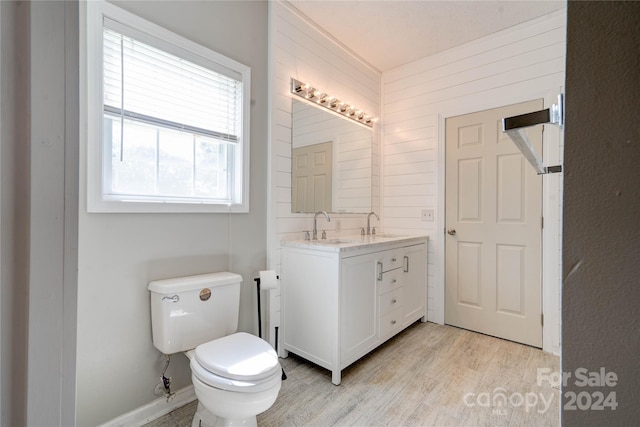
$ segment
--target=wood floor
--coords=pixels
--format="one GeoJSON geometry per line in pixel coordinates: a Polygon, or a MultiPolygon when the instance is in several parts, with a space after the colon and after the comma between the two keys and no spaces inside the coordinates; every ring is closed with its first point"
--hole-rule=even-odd
{"type": "MultiPolygon", "coordinates": [[[[288,377],[282,384],[277,401],[269,410],[257,416],[259,426],[471,426],[559,426],[559,390],[545,381],[537,385],[537,368],[547,368],[552,372],[559,372],[559,358],[534,348],[456,328],[429,323],[417,323],[344,371],[340,387],[332,385],[330,372],[294,355],[280,361],[288,377]]],[[[194,402],[150,423],[147,427],[189,426],[196,406],[194,402]]]]}

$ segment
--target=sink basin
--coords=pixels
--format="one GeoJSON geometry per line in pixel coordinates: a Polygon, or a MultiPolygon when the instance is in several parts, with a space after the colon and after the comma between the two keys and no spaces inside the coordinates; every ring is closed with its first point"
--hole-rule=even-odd
{"type": "Polygon", "coordinates": [[[379,234],[373,235],[371,237],[390,238],[403,237],[403,235],[397,234],[377,233],[379,234]]]}
{"type": "Polygon", "coordinates": [[[328,239],[318,240],[317,243],[320,244],[329,244],[333,245],[346,244],[353,243],[357,242],[355,241],[356,240],[335,238],[336,239],[328,239]]]}

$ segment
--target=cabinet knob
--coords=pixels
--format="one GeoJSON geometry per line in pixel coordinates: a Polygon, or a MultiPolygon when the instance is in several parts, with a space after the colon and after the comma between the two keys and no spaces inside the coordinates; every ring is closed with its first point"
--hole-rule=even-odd
{"type": "Polygon", "coordinates": [[[393,304],[397,303],[397,300],[396,299],[392,299],[391,303],[393,304]]]}
{"type": "Polygon", "coordinates": [[[397,279],[392,279],[392,283],[395,284],[397,281],[397,279]]]}
{"type": "Polygon", "coordinates": [[[392,320],[390,323],[392,324],[390,325],[395,325],[397,323],[396,320],[392,320]]]}
{"type": "Polygon", "coordinates": [[[397,260],[395,257],[391,259],[392,262],[396,262],[397,260]]]}

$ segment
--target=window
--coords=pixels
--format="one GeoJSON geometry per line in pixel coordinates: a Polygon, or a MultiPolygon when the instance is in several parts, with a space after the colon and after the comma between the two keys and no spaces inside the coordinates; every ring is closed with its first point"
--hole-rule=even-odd
{"type": "Polygon", "coordinates": [[[101,2],[87,2],[87,99],[88,211],[93,212],[248,212],[249,68],[107,3],[101,2]]]}

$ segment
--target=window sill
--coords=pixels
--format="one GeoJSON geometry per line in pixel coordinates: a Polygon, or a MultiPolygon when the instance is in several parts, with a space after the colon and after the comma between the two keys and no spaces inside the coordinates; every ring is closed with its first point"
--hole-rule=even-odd
{"type": "Polygon", "coordinates": [[[87,212],[90,213],[249,213],[249,208],[248,204],[229,204],[195,203],[155,202],[96,200],[89,200],[87,204],[87,212]]]}

